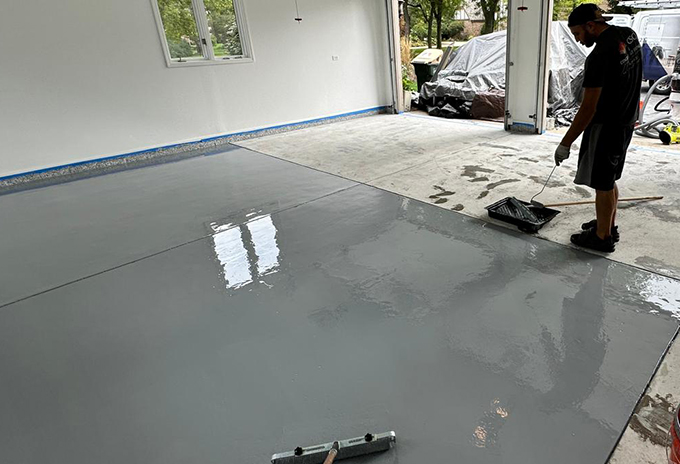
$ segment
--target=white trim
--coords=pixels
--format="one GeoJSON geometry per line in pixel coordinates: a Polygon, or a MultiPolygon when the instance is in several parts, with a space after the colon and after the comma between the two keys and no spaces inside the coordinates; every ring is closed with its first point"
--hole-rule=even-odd
{"type": "Polygon", "coordinates": [[[160,12],[157,0],[150,0],[152,5],[152,9],[156,22],[158,32],[161,40],[162,50],[168,67],[171,66],[172,60],[169,51],[169,45],[168,45],[160,12]]]}
{"type": "Polygon", "coordinates": [[[504,131],[510,131],[512,124],[512,116],[509,110],[509,100],[508,96],[509,92],[511,79],[510,70],[511,66],[514,66],[510,55],[511,41],[511,36],[513,28],[513,23],[510,11],[508,13],[508,20],[506,30],[506,50],[505,73],[505,84],[506,94],[504,100],[505,104],[504,125],[504,131]]]}
{"type": "Polygon", "coordinates": [[[191,0],[192,3],[197,30],[201,41],[201,50],[203,55],[206,60],[214,60],[215,57],[207,19],[207,14],[203,0],[191,0]]]}
{"type": "Polygon", "coordinates": [[[191,0],[198,34],[200,39],[205,41],[209,46],[201,44],[201,49],[203,53],[203,58],[197,57],[191,57],[185,61],[179,61],[171,57],[160,11],[157,0],[150,0],[166,63],[168,68],[173,68],[251,63],[255,62],[251,38],[242,0],[232,0],[235,12],[240,41],[243,53],[242,57],[215,57],[210,34],[205,7],[203,0],[191,0]]]}
{"type": "Polygon", "coordinates": [[[398,0],[385,0],[385,4],[387,16],[387,29],[388,61],[388,65],[390,70],[391,104],[393,113],[399,113],[404,111],[404,95],[401,74],[400,32],[398,27],[399,21],[399,17],[398,0]]]}
{"type": "Polygon", "coordinates": [[[517,31],[526,31],[526,24],[521,23],[522,13],[517,13],[516,4],[524,0],[511,0],[508,4],[508,21],[506,41],[506,74],[505,85],[506,91],[504,127],[506,131],[512,131],[515,126],[519,128],[531,127],[533,132],[542,133],[545,127],[547,106],[548,74],[550,46],[550,29],[552,22],[551,18],[553,7],[553,0],[533,0],[528,7],[539,12],[535,26],[538,33],[538,46],[535,64],[533,57],[524,57],[530,64],[524,63],[518,45],[513,46],[513,39],[518,40],[515,34],[521,34],[517,31]],[[537,66],[535,97],[532,110],[533,115],[518,115],[513,113],[517,108],[515,93],[518,87],[514,83],[514,79],[518,78],[513,70],[520,66],[524,68],[533,66],[537,66]],[[524,24],[524,29],[519,28],[524,24]]]}
{"type": "Polygon", "coordinates": [[[239,37],[241,42],[243,55],[242,60],[250,59],[252,63],[254,60],[254,56],[252,42],[249,29],[244,5],[243,4],[243,0],[232,0],[237,19],[237,24],[239,27],[239,37]],[[242,29],[240,26],[241,24],[245,26],[242,29]]]}
{"type": "Polygon", "coordinates": [[[538,85],[536,103],[535,121],[537,133],[541,134],[545,131],[546,123],[548,101],[549,75],[549,68],[551,47],[550,46],[552,38],[551,35],[553,4],[553,0],[543,0],[541,3],[540,26],[541,33],[540,38],[539,59],[539,63],[537,79],[538,85]]]}
{"type": "Polygon", "coordinates": [[[168,67],[173,68],[191,67],[202,66],[213,66],[243,64],[253,63],[255,60],[252,58],[247,58],[243,58],[233,59],[217,59],[213,60],[201,59],[193,61],[184,61],[180,62],[176,60],[171,60],[167,65],[168,67]]]}

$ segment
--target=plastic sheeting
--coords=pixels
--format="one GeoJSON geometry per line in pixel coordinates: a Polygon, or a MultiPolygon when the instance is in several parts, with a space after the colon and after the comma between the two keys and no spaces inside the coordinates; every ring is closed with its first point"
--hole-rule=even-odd
{"type": "MultiPolygon", "coordinates": [[[[477,94],[495,91],[505,92],[506,30],[474,38],[463,46],[454,54],[449,62],[439,73],[434,82],[425,83],[421,89],[421,101],[426,102],[429,110],[447,105],[457,106],[455,102],[460,104],[472,102],[477,94]]],[[[551,114],[559,110],[570,110],[579,106],[584,64],[588,52],[586,48],[576,42],[565,22],[552,22],[551,37],[550,72],[548,96],[548,110],[551,114]]]]}
{"type": "Polygon", "coordinates": [[[421,97],[425,99],[450,97],[465,100],[471,102],[476,94],[493,90],[505,90],[505,80],[506,32],[502,31],[474,38],[457,50],[450,62],[439,73],[435,82],[425,83],[421,89],[421,97]]]}
{"type": "Polygon", "coordinates": [[[580,106],[585,60],[590,51],[575,40],[566,22],[552,22],[551,34],[550,65],[548,100],[548,111],[553,112],[559,110],[569,110],[580,106]]]}

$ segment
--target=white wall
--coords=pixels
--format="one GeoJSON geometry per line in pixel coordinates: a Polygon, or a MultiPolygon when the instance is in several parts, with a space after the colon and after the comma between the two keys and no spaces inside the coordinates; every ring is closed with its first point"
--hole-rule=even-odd
{"type": "Polygon", "coordinates": [[[170,69],[166,66],[150,0],[27,0],[3,2],[0,14],[0,177],[44,168],[217,135],[316,118],[391,104],[385,0],[299,0],[302,24],[295,22],[294,0],[244,0],[255,60],[250,63],[170,69]],[[339,55],[339,61],[331,61],[331,55],[339,55]]]}

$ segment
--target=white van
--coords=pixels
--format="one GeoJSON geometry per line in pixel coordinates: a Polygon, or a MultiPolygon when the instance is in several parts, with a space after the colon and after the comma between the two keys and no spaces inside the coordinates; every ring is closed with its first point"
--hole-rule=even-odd
{"type": "Polygon", "coordinates": [[[611,16],[612,20],[607,23],[609,24],[621,27],[631,27],[633,20],[633,16],[624,14],[604,14],[607,16],[611,16]]]}
{"type": "Polygon", "coordinates": [[[668,9],[660,10],[644,11],[636,14],[634,17],[632,28],[637,34],[641,43],[646,42],[665,67],[673,64],[671,59],[675,57],[680,41],[680,9],[668,9]]]}

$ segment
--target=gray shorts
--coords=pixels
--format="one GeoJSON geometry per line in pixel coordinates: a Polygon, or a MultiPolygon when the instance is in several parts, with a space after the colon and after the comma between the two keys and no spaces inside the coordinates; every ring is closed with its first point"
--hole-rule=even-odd
{"type": "Polygon", "coordinates": [[[625,126],[595,123],[588,126],[583,135],[579,156],[577,173],[574,182],[581,185],[585,185],[597,190],[606,191],[612,190],[616,181],[620,179],[625,162],[626,153],[631,141],[634,129],[632,126],[625,126]]]}

